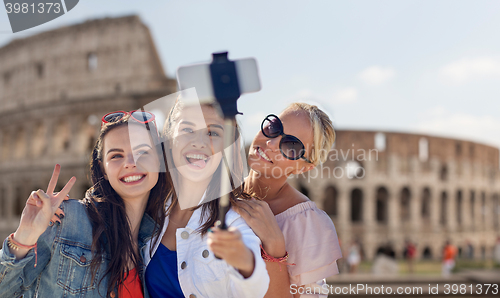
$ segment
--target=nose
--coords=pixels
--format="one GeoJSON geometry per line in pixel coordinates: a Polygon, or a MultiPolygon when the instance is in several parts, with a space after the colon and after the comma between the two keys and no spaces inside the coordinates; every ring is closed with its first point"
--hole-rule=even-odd
{"type": "Polygon", "coordinates": [[[279,149],[279,145],[281,138],[281,136],[274,138],[268,138],[268,140],[266,142],[267,147],[271,150],[274,151],[278,149],[279,149]]]}
{"type": "Polygon", "coordinates": [[[206,130],[199,130],[195,132],[192,141],[192,147],[199,148],[205,148],[207,145],[209,141],[209,138],[206,130]]]}
{"type": "Polygon", "coordinates": [[[136,161],[133,154],[127,154],[125,158],[125,168],[132,168],[136,167],[136,161]]]}

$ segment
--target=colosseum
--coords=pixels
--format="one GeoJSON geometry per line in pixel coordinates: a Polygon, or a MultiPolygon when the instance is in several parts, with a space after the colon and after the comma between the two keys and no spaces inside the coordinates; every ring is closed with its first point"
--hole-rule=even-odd
{"type": "Polygon", "coordinates": [[[99,131],[101,116],[112,111],[137,109],[153,100],[176,91],[176,81],[166,77],[149,31],[137,16],[126,17],[99,19],[42,33],[29,37],[12,41],[0,49],[0,235],[2,239],[17,228],[20,216],[30,192],[35,189],[46,189],[54,164],[61,163],[62,170],[59,182],[62,186],[73,174],[79,179],[69,195],[79,198],[90,185],[86,176],[90,153],[99,131]]]}
{"type": "MultiPolygon", "coordinates": [[[[59,187],[73,175],[79,178],[71,193],[72,197],[79,198],[90,185],[86,178],[89,155],[99,130],[101,116],[110,111],[136,109],[158,98],[176,91],[176,82],[166,76],[148,29],[137,16],[93,20],[12,41],[0,49],[0,235],[2,239],[16,229],[26,200],[32,189],[45,188],[55,163],[61,164],[62,168],[59,187]]],[[[344,249],[353,240],[360,241],[366,259],[372,259],[379,247],[391,242],[400,255],[405,238],[417,243],[418,255],[422,258],[439,258],[444,241],[449,240],[463,249],[468,241],[473,245],[475,258],[490,258],[495,240],[500,231],[499,180],[499,150],[493,147],[467,141],[412,134],[370,131],[341,131],[337,132],[337,141],[326,163],[308,174],[291,178],[291,183],[305,193],[330,215],[335,224],[344,249]]]]}
{"type": "Polygon", "coordinates": [[[339,130],[334,148],[325,164],[309,174],[293,177],[292,182],[295,187],[305,193],[330,215],[336,226],[344,253],[352,241],[358,241],[361,245],[364,256],[369,260],[374,258],[379,248],[391,243],[397,255],[402,256],[405,239],[417,244],[417,256],[422,259],[437,259],[441,257],[441,250],[447,240],[459,248],[459,252],[465,252],[467,245],[472,245],[471,257],[479,259],[491,258],[496,239],[500,234],[500,201],[499,148],[467,141],[416,134],[374,131],[339,130]]]}

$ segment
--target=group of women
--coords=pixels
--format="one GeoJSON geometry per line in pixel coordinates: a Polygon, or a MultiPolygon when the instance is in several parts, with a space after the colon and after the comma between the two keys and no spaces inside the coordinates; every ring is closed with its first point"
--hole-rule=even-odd
{"type": "MultiPolygon", "coordinates": [[[[291,293],[291,287],[307,289],[301,297],[327,297],[318,291],[326,277],[338,273],[336,261],[341,255],[335,228],[329,217],[305,196],[287,183],[287,176],[306,172],[325,161],[335,137],[332,124],[327,115],[315,106],[302,103],[291,104],[278,116],[269,114],[262,123],[261,130],[253,140],[248,156],[250,172],[241,186],[235,185],[229,194],[231,206],[226,215],[227,230],[218,228],[220,187],[221,173],[225,172],[223,137],[228,130],[215,107],[211,105],[193,107],[178,101],[171,110],[162,130],[157,129],[153,114],[143,111],[109,113],[103,117],[99,136],[93,150],[90,166],[92,185],[82,200],[66,200],[76,178],[71,178],[61,191],[54,193],[61,166],[56,165],[46,191],[40,189],[31,193],[22,214],[18,229],[5,239],[0,255],[0,297],[182,297],[300,297],[291,293]]],[[[230,170],[237,177],[243,170],[243,161],[232,160],[230,170]]],[[[236,128],[235,141],[240,136],[236,128]]]]}

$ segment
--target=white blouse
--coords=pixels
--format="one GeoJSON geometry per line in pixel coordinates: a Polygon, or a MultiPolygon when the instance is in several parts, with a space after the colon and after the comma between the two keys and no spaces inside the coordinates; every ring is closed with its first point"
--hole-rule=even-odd
{"type": "MultiPolygon", "coordinates": [[[[196,298],[230,297],[245,298],[264,297],[268,289],[270,279],[260,252],[260,240],[241,217],[231,208],[226,215],[226,226],[236,227],[242,235],[243,243],[254,253],[255,263],[253,274],[246,279],[233,267],[229,265],[224,261],[216,259],[213,253],[208,248],[206,235],[202,237],[196,230],[200,227],[201,207],[194,212],[185,228],[178,228],[176,232],[177,261],[179,282],[185,297],[196,298]]],[[[146,266],[151,260],[159,245],[160,241],[157,242],[153,250],[153,255],[149,254],[152,241],[150,240],[145,247],[144,253],[146,266]]],[[[164,236],[169,220],[167,216],[159,240],[164,236]]]]}

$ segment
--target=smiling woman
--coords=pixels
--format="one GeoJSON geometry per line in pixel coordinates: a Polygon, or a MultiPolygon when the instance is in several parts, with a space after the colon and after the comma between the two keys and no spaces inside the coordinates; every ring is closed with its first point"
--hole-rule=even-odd
{"type": "Polygon", "coordinates": [[[60,193],[54,193],[61,166],[56,166],[46,192],[39,190],[31,194],[24,209],[18,230],[6,239],[0,254],[0,297],[79,297],[83,296],[102,297],[144,297],[143,258],[146,241],[156,234],[164,221],[164,200],[167,190],[165,173],[159,173],[164,154],[158,140],[156,128],[146,123],[140,123],[127,116],[103,122],[100,134],[92,153],[91,168],[92,187],[88,190],[86,198],[81,201],[71,200],[63,201],[76,179],[72,178],[60,193]],[[47,228],[52,216],[62,201],[61,210],[57,212],[61,220],[47,228]]]}
{"type": "MultiPolygon", "coordinates": [[[[178,100],[172,110],[164,128],[167,157],[169,168],[169,184],[171,186],[166,212],[167,216],[161,236],[161,243],[151,243],[152,254],[146,257],[146,284],[151,297],[236,297],[240,298],[263,297],[270,281],[260,254],[259,240],[241,217],[230,208],[226,216],[227,232],[214,227],[219,214],[218,204],[219,198],[224,191],[220,189],[221,173],[226,173],[223,157],[223,136],[226,131],[223,120],[213,106],[207,105],[189,106],[178,100]],[[216,256],[222,259],[217,261],[216,256]]],[[[225,150],[234,150],[231,172],[234,184],[243,179],[243,160],[240,154],[239,134],[235,133],[235,145],[225,150]]],[[[232,203],[241,193],[241,186],[230,193],[232,203]]]]}
{"type": "Polygon", "coordinates": [[[297,288],[318,289],[306,297],[326,297],[321,287],[326,284],[325,278],[338,273],[336,261],[342,256],[335,228],[329,216],[305,196],[288,184],[287,179],[290,175],[305,173],[326,160],[335,138],[335,134],[332,123],[326,114],[315,106],[302,103],[293,103],[278,116],[271,114],[262,121],[261,131],[255,137],[250,147],[248,160],[251,170],[245,181],[245,191],[263,200],[254,200],[240,201],[236,210],[244,219],[262,241],[262,251],[271,280],[266,297],[301,297],[297,288]],[[281,270],[281,264],[286,265],[288,270],[281,270]]]}

